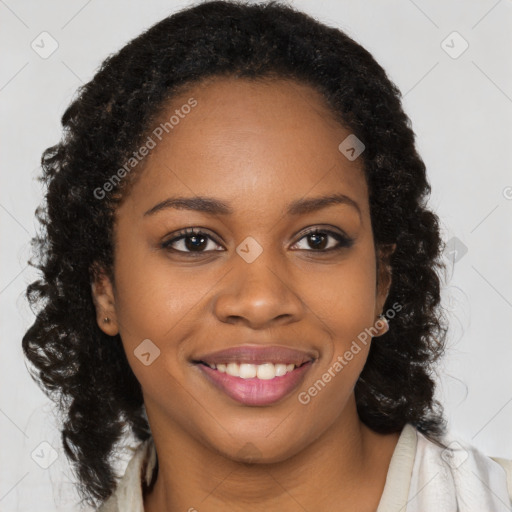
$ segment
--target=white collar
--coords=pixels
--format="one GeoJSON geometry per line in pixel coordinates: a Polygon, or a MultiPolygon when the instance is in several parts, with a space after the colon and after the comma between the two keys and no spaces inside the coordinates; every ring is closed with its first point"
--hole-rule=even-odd
{"type": "MultiPolygon", "coordinates": [[[[382,496],[376,512],[456,512],[499,512],[512,511],[512,461],[502,459],[487,457],[474,447],[462,441],[456,441],[449,434],[443,438],[444,443],[453,448],[452,458],[446,456],[448,452],[429,440],[409,423],[403,428],[391,459],[382,496]],[[460,461],[461,457],[466,457],[460,465],[453,461],[460,461]]],[[[150,484],[157,460],[155,446],[151,436],[136,448],[115,491],[105,503],[99,508],[97,512],[144,512],[143,504],[142,483],[145,477],[146,486],[150,484]]]]}

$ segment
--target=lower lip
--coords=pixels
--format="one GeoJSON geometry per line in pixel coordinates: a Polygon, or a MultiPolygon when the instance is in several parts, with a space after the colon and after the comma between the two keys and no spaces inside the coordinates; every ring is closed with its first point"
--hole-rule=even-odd
{"type": "Polygon", "coordinates": [[[272,378],[274,379],[265,380],[254,378],[245,379],[237,377],[215,370],[204,364],[196,364],[206,377],[218,388],[223,391],[230,397],[236,401],[248,406],[263,406],[272,404],[280,400],[289,394],[298,387],[304,376],[311,366],[313,362],[309,361],[283,376],[272,378]]]}

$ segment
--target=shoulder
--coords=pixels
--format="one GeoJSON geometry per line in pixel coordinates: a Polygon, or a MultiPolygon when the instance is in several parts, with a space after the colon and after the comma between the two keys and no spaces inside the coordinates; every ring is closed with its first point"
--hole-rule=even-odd
{"type": "Polygon", "coordinates": [[[149,485],[152,480],[154,470],[156,463],[156,452],[152,436],[141,443],[134,450],[132,447],[132,455],[126,467],[124,474],[118,481],[116,488],[111,496],[98,508],[97,512],[144,512],[142,488],[143,485],[149,485]]]}
{"type": "Polygon", "coordinates": [[[417,430],[417,444],[409,495],[410,506],[406,511],[435,510],[511,510],[512,500],[512,460],[489,457],[474,446],[450,432],[441,439],[444,446],[439,446],[417,430]]]}
{"type": "Polygon", "coordinates": [[[510,498],[512,502],[512,459],[507,459],[496,457],[491,457],[491,459],[501,465],[504,469],[506,474],[507,482],[507,487],[510,498]]]}

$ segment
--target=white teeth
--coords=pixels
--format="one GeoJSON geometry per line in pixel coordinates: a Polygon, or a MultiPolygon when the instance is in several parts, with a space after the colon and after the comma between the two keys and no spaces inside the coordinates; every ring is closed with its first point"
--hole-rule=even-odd
{"type": "MultiPolygon", "coordinates": [[[[278,376],[282,376],[286,374],[287,372],[287,365],[283,364],[276,364],[275,367],[275,375],[278,376]]],[[[295,365],[289,365],[292,366],[291,370],[293,370],[294,366],[295,365]]]]}
{"type": "Polygon", "coordinates": [[[256,377],[258,371],[256,365],[252,364],[240,364],[239,369],[239,377],[244,378],[242,379],[252,378],[256,377]]]}
{"type": "MultiPolygon", "coordinates": [[[[270,380],[276,377],[284,376],[285,374],[295,370],[295,364],[279,364],[267,363],[259,365],[244,363],[240,364],[236,363],[229,363],[227,364],[217,364],[216,369],[221,372],[235,377],[239,377],[244,379],[255,378],[255,377],[262,380],[270,380]]],[[[215,365],[210,365],[210,367],[215,369],[215,365]]]]}
{"type": "Polygon", "coordinates": [[[236,363],[230,363],[227,365],[226,372],[226,373],[232,376],[239,376],[239,365],[236,363]]]}
{"type": "Polygon", "coordinates": [[[272,363],[264,363],[266,364],[258,365],[257,370],[257,378],[264,380],[268,380],[272,379],[276,376],[276,372],[275,367],[272,363]]]}

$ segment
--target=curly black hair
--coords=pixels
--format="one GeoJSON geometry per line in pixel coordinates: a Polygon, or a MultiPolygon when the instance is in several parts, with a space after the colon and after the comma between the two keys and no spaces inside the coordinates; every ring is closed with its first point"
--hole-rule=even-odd
{"type": "Polygon", "coordinates": [[[425,165],[415,149],[415,135],[401,105],[401,93],[370,53],[340,30],[325,25],[294,8],[275,2],[248,4],[236,1],[210,1],[181,10],[151,27],[104,61],[92,80],[82,86],[62,117],[63,135],[59,143],[45,150],[41,159],[46,196],[35,212],[42,231],[32,239],[33,255],[30,264],[38,268],[42,276],[27,287],[26,296],[36,316],[22,340],[23,352],[32,365],[31,375],[62,412],[62,443],[78,477],[77,488],[83,500],[94,506],[104,501],[115,489],[117,478],[113,464],[116,444],[129,432],[142,442],[151,436],[140,386],[129,365],[119,335],[110,338],[98,326],[90,285],[102,269],[113,280],[113,221],[115,212],[144,168],[142,164],[98,199],[98,191],[146,139],[155,120],[175,94],[210,77],[222,76],[249,79],[282,78],[309,85],[322,94],[335,117],[364,143],[363,166],[368,187],[374,246],[383,249],[395,243],[397,248],[386,260],[393,277],[386,305],[400,303],[401,309],[392,322],[392,328],[370,347],[369,356],[354,390],[360,420],[378,433],[400,432],[407,422],[438,444],[447,427],[441,404],[435,399],[434,363],[444,351],[447,328],[440,298],[443,241],[440,236],[438,217],[425,206],[430,190],[425,165]]]}

